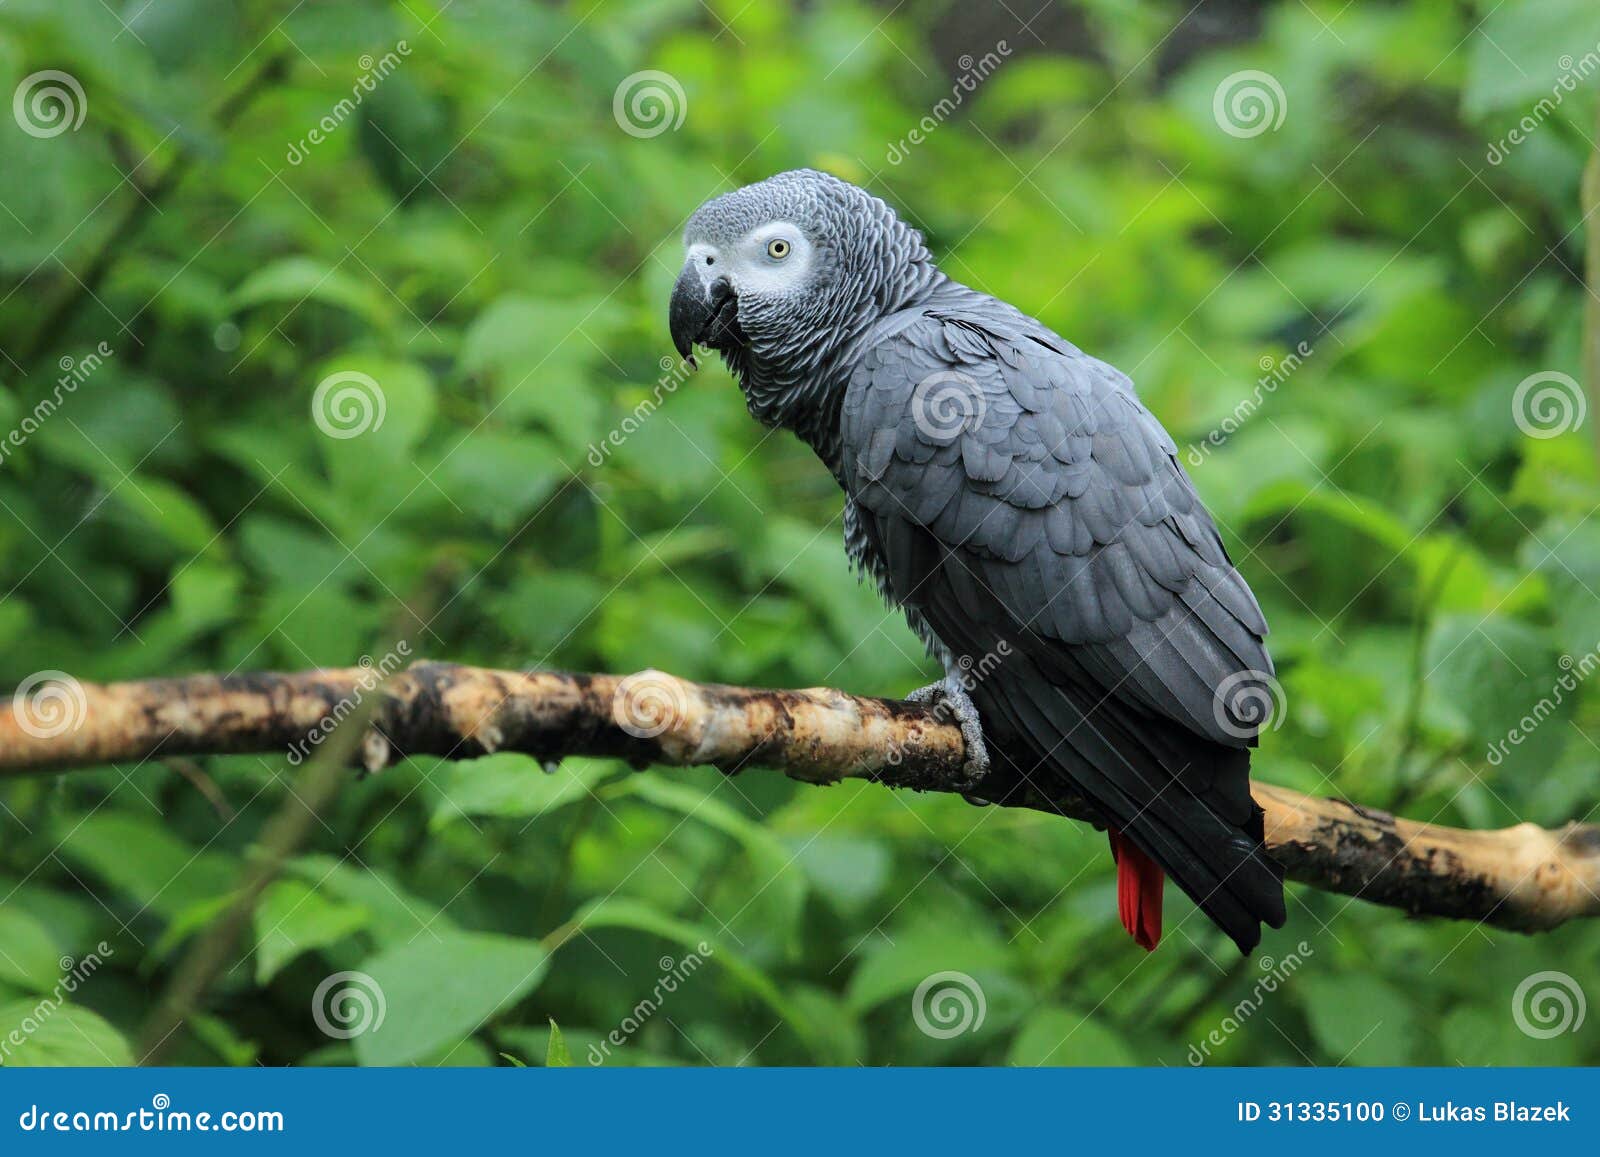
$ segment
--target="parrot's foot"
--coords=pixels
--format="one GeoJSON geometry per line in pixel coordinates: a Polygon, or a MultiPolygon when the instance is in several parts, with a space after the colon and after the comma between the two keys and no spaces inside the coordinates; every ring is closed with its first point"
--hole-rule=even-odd
{"type": "Polygon", "coordinates": [[[990,771],[990,760],[984,740],[978,709],[960,681],[952,677],[919,689],[907,696],[908,701],[928,704],[939,719],[953,722],[959,727],[966,745],[962,780],[952,785],[972,803],[986,803],[969,795],[990,771]]]}

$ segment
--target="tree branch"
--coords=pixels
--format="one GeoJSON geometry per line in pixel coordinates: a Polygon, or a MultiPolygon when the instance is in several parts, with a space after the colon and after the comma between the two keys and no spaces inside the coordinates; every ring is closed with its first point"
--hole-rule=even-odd
{"type": "MultiPolygon", "coordinates": [[[[568,755],[615,756],[635,764],[712,765],[730,773],[761,765],[814,785],[859,778],[914,790],[956,792],[965,749],[959,730],[919,704],[854,696],[836,690],[772,691],[692,683],[654,670],[628,676],[503,671],[419,661],[380,685],[383,672],[370,668],[180,678],[105,685],[51,683],[18,693],[9,712],[0,711],[0,776],[173,756],[283,751],[298,764],[370,695],[380,696],[355,759],[371,773],[413,754],[465,760],[496,751],[517,751],[548,760],[568,755]]],[[[1496,831],[1467,831],[1404,820],[1380,811],[1256,782],[1252,792],[1265,810],[1267,848],[1295,881],[1422,915],[1469,919],[1519,931],[1547,930],[1575,917],[1600,915],[1600,826],[1570,824],[1553,832],[1528,823],[1496,831]]],[[[1086,820],[1097,818],[1085,800],[1037,793],[1003,802],[1086,820]]]]}

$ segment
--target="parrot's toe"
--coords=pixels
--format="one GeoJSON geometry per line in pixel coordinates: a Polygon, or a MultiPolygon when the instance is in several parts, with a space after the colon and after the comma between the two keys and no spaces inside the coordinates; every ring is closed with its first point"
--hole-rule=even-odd
{"type": "Polygon", "coordinates": [[[914,691],[907,697],[909,701],[929,704],[937,718],[953,722],[958,726],[964,739],[965,753],[962,779],[951,785],[973,803],[981,804],[988,801],[973,798],[970,794],[990,771],[990,760],[983,737],[980,715],[976,706],[960,681],[952,677],[947,678],[914,691]]]}

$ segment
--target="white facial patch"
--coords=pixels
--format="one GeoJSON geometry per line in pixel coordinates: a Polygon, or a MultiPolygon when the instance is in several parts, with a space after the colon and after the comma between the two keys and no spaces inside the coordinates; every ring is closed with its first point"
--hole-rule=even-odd
{"type": "Polygon", "coordinates": [[[688,257],[706,285],[718,277],[726,277],[736,294],[757,294],[779,296],[803,286],[814,255],[814,249],[798,226],[784,220],[764,223],[728,248],[698,241],[688,247],[688,257]]]}

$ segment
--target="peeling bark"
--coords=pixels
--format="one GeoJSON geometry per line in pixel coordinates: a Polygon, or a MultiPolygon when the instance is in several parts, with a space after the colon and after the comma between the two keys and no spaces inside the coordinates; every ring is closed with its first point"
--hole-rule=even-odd
{"type": "MultiPolygon", "coordinates": [[[[14,698],[11,711],[0,710],[0,776],[144,760],[159,756],[281,752],[298,763],[370,695],[382,696],[359,750],[359,762],[371,773],[413,754],[464,760],[505,749],[552,761],[566,755],[609,756],[644,765],[711,765],[730,773],[766,766],[813,785],[858,778],[915,790],[952,792],[961,778],[964,747],[959,730],[920,704],[854,696],[830,689],[775,691],[693,683],[653,670],[625,676],[503,671],[419,661],[386,681],[372,668],[194,677],[104,685],[55,682],[14,698]]],[[[1252,790],[1266,812],[1266,845],[1295,881],[1422,915],[1469,919],[1520,931],[1547,930],[1575,917],[1600,915],[1600,827],[1574,824],[1553,832],[1528,823],[1497,831],[1467,831],[1409,821],[1341,800],[1317,798],[1257,781],[1252,790]]],[[[1093,822],[1097,816],[1084,800],[1068,795],[1002,801],[1093,822]]]]}

